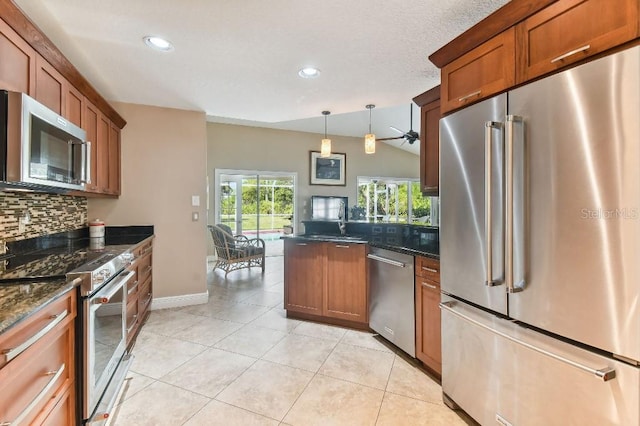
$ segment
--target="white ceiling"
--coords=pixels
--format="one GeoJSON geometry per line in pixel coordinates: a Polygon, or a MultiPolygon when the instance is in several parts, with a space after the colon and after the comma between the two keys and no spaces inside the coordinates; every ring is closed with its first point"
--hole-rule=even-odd
{"type": "MultiPolygon", "coordinates": [[[[105,98],[114,101],[205,111],[210,121],[323,133],[325,125],[320,111],[329,110],[328,129],[331,135],[362,136],[368,130],[369,116],[364,106],[371,103],[377,106],[373,111],[373,131],[379,138],[397,136],[388,125],[409,131],[409,106],[412,98],[439,83],[439,71],[426,57],[504,4],[509,0],[115,0],[14,0],[48,36],[105,98]],[[164,36],[174,44],[175,50],[168,53],[152,51],[141,40],[146,35],[164,36]],[[315,79],[301,79],[296,72],[307,65],[321,69],[321,76],[315,79]]],[[[413,130],[419,131],[419,108],[414,108],[413,130]]],[[[402,146],[417,153],[418,143],[402,146]]]]}

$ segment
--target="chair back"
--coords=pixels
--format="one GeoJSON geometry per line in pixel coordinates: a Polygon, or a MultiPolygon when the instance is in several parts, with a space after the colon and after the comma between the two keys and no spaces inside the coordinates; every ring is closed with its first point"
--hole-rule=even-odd
{"type": "Polygon", "coordinates": [[[218,224],[216,225],[209,225],[208,227],[212,236],[217,255],[219,257],[227,259],[230,258],[230,250],[233,250],[235,248],[235,244],[233,236],[231,233],[224,229],[226,227],[230,231],[229,227],[225,225],[218,224]]]}

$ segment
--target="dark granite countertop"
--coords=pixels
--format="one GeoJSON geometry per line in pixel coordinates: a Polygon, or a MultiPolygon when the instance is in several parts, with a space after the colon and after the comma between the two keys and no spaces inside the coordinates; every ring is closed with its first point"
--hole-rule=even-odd
{"type": "Polygon", "coordinates": [[[281,238],[286,239],[290,239],[298,241],[313,242],[332,242],[345,243],[368,244],[373,247],[377,247],[386,249],[409,255],[419,255],[439,259],[439,247],[435,244],[425,245],[417,247],[405,246],[378,242],[366,235],[351,235],[345,236],[329,234],[302,234],[298,235],[286,235],[281,238]]]}
{"type": "MultiPolygon", "coordinates": [[[[36,278],[11,281],[15,278],[21,279],[21,273],[10,274],[2,270],[7,282],[0,284],[0,334],[17,324],[40,309],[74,288],[74,284],[61,276],[57,278],[42,279],[36,278]]],[[[51,263],[37,270],[43,275],[59,275],[54,263],[67,262],[67,256],[77,256],[74,251],[80,248],[90,248],[87,227],[79,230],[20,241],[12,244],[10,250],[11,255],[5,257],[5,267],[13,262],[17,264],[17,268],[31,264],[44,263],[51,263]],[[25,263],[21,262],[20,258],[26,258],[29,262],[25,263]]],[[[153,237],[153,226],[135,226],[131,227],[106,227],[105,247],[114,246],[127,246],[132,248],[146,240],[153,237]]]]}
{"type": "Polygon", "coordinates": [[[14,284],[0,286],[0,334],[17,324],[37,311],[48,304],[54,301],[69,291],[73,289],[75,285],[65,279],[14,284]]]}

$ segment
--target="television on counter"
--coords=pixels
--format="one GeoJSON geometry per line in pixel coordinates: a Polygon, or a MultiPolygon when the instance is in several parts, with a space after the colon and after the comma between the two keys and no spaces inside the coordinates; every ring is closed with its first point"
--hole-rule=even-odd
{"type": "Polygon", "coordinates": [[[343,217],[346,219],[348,210],[348,197],[334,196],[311,196],[311,220],[339,220],[340,202],[344,203],[343,217]]]}

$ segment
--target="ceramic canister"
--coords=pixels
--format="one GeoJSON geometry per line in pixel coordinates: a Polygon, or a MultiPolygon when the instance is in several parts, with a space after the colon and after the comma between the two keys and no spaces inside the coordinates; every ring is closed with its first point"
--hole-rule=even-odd
{"type": "Polygon", "coordinates": [[[102,220],[97,219],[90,222],[89,223],[89,234],[90,238],[104,238],[105,234],[105,224],[102,220]]]}

